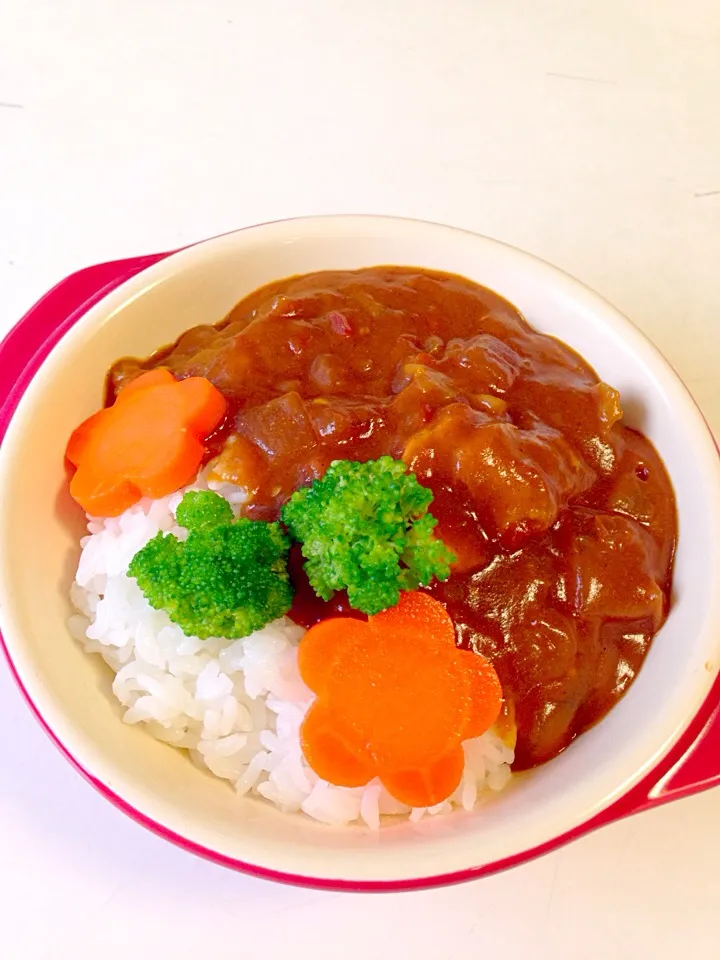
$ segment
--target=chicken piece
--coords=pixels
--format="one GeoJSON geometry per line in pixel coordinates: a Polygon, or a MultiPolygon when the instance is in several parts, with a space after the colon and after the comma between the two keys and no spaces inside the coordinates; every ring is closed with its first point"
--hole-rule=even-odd
{"type": "Polygon", "coordinates": [[[568,552],[568,599],[575,611],[585,619],[651,620],[654,629],[658,628],[664,616],[665,600],[663,589],[658,580],[657,563],[657,549],[651,536],[642,526],[631,518],[619,515],[599,514],[584,510],[575,510],[558,535],[561,539],[570,534],[570,544],[568,552]]]}
{"type": "Polygon", "coordinates": [[[449,341],[443,357],[438,366],[441,371],[449,375],[455,381],[476,392],[504,395],[511,388],[522,366],[522,360],[513,347],[494,336],[484,333],[467,340],[455,339],[449,341]]]}
{"type": "Polygon", "coordinates": [[[428,478],[439,472],[461,482],[469,492],[490,535],[498,537],[506,547],[515,548],[529,536],[547,530],[570,499],[589,487],[595,479],[595,474],[557,431],[539,424],[532,429],[522,430],[511,423],[489,419],[488,415],[461,404],[451,404],[440,411],[429,426],[412,437],[405,447],[403,459],[420,478],[428,478]]]}

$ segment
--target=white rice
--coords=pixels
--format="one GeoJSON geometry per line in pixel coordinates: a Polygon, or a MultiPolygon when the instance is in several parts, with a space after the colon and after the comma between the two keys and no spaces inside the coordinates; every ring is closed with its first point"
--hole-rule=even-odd
{"type": "MultiPolygon", "coordinates": [[[[361,789],[339,788],[319,779],[302,757],[298,728],[313,697],[297,670],[297,645],[305,630],[284,617],[245,638],[201,640],[186,636],[164,613],[151,608],[134,580],[125,575],[132,556],[160,530],[183,536],[173,514],[185,490],[157,501],[145,499],[116,518],[90,518],[70,599],[78,612],[69,619],[70,630],[87,652],[100,654],[115,674],[112,691],[124,708],[124,723],[143,723],[150,735],[188,751],[194,763],[232,784],[238,795],[256,794],[287,812],[299,811],[326,824],[343,825],[357,821],[377,830],[382,815],[406,815],[413,821],[457,808],[472,809],[484,791],[500,791],[509,781],[513,752],[494,731],[464,743],[465,767],[462,781],[452,798],[433,807],[412,809],[393,799],[377,779],[361,789]]],[[[235,505],[243,499],[237,488],[211,485],[235,505]]],[[[208,486],[201,477],[193,489],[208,486]]]]}

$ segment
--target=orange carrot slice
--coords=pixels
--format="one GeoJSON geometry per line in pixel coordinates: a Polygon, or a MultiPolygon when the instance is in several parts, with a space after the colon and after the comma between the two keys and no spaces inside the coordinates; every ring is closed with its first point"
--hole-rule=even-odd
{"type": "Polygon", "coordinates": [[[95,430],[100,428],[100,425],[103,421],[105,410],[100,410],[88,418],[78,427],[73,431],[66,447],[66,457],[73,465],[77,466],[83,457],[88,445],[94,434],[95,430]]]}
{"type": "Polygon", "coordinates": [[[373,619],[376,626],[383,627],[386,623],[394,629],[402,628],[432,635],[437,641],[444,637],[451,646],[455,647],[455,629],[451,618],[443,605],[427,594],[419,591],[402,592],[398,605],[377,614],[373,619]]]}
{"type": "Polygon", "coordinates": [[[301,676],[317,697],[308,712],[301,729],[301,743],[306,760],[321,778],[340,786],[361,786],[377,775],[396,798],[413,806],[429,806],[449,797],[459,784],[464,762],[461,741],[483,734],[496,720],[502,705],[502,689],[492,665],[478,654],[456,648],[453,624],[443,605],[425,593],[404,593],[398,605],[363,622],[348,618],[331,618],[311,628],[301,640],[298,657],[301,676]]]}
{"type": "Polygon", "coordinates": [[[503,702],[502,688],[496,672],[488,660],[481,656],[470,651],[463,651],[464,655],[470,662],[468,666],[468,675],[470,679],[470,717],[466,733],[468,737],[476,737],[481,735],[497,721],[501,711],[503,702]]]}
{"type": "Polygon", "coordinates": [[[134,394],[140,391],[151,387],[171,385],[176,382],[172,373],[167,368],[159,367],[152,370],[145,372],[121,388],[121,393],[125,400],[134,394]]]}
{"type": "Polygon", "coordinates": [[[327,780],[338,786],[353,787],[364,786],[374,777],[374,768],[371,760],[360,751],[353,752],[336,730],[332,717],[322,704],[318,704],[310,711],[303,724],[301,731],[301,745],[305,756],[313,770],[323,779],[327,780]]]}
{"type": "Polygon", "coordinates": [[[441,757],[425,768],[396,771],[381,771],[381,777],[388,791],[399,801],[413,807],[432,806],[450,797],[460,784],[464,767],[464,751],[458,746],[441,757]]]}
{"type": "Polygon", "coordinates": [[[177,382],[168,370],[160,368],[143,374],[121,391],[113,405],[92,415],[74,431],[67,445],[66,456],[77,468],[70,484],[71,495],[90,515],[116,516],[144,496],[156,498],[168,495],[194,479],[205,454],[204,440],[219,424],[227,411],[227,403],[222,395],[206,378],[196,377],[177,382]]]}
{"type": "Polygon", "coordinates": [[[446,646],[443,636],[437,644],[427,633],[419,636],[415,630],[384,630],[369,628],[358,620],[368,639],[350,649],[344,643],[342,660],[338,652],[335,662],[343,678],[340,691],[334,677],[328,701],[338,722],[346,729],[352,729],[359,740],[368,740],[370,753],[378,765],[388,768],[423,766],[429,757],[439,756],[458,744],[469,717],[469,699],[462,671],[458,670],[453,650],[446,646]]]}
{"type": "Polygon", "coordinates": [[[362,629],[366,625],[362,622],[351,618],[342,618],[342,623],[338,623],[339,617],[322,621],[316,625],[304,636],[298,651],[298,668],[303,681],[319,696],[325,696],[334,670],[334,661],[338,648],[338,634],[342,634],[344,643],[353,644],[357,641],[361,641],[365,635],[362,629]]]}

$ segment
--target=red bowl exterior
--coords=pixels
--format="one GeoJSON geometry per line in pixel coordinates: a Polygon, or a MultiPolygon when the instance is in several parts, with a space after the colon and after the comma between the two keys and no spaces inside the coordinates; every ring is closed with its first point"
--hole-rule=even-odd
{"type": "MultiPolygon", "coordinates": [[[[453,884],[482,877],[514,866],[549,852],[566,843],[615,820],[677,798],[692,794],[720,783],[720,675],[716,680],[708,696],[676,744],[641,781],[600,814],[570,831],[512,857],[460,871],[409,880],[387,881],[349,881],[289,874],[270,870],[226,856],[197,844],[144,815],[99,781],[69,751],[43,718],[41,711],[22,684],[1,634],[0,643],[15,681],[32,712],[53,743],[80,774],[119,809],[143,826],[187,851],[227,867],[270,880],[323,889],[375,892],[413,890],[453,884]]],[[[73,325],[97,302],[125,281],[170,254],[163,253],[91,266],[64,279],[31,308],[0,344],[0,444],[23,393],[50,351],[73,325]]]]}

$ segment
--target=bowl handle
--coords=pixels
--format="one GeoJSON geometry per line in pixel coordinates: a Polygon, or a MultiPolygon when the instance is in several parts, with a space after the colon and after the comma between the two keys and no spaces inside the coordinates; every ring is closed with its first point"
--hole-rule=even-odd
{"type": "Polygon", "coordinates": [[[588,826],[598,826],[647,809],[720,785],[720,675],[718,675],[702,706],[678,740],[662,759],[656,763],[643,779],[591,822],[588,826]]]}
{"type": "Polygon", "coordinates": [[[4,375],[0,379],[0,441],[4,435],[13,413],[21,397],[43,360],[66,332],[99,300],[126,280],[170,254],[162,253],[98,264],[85,268],[63,279],[40,299],[18,322],[0,343],[0,369],[4,375]]]}
{"type": "Polygon", "coordinates": [[[720,784],[720,708],[717,708],[705,725],[698,737],[684,754],[657,783],[653,795],[653,799],[671,799],[697,792],[720,784]]]}

